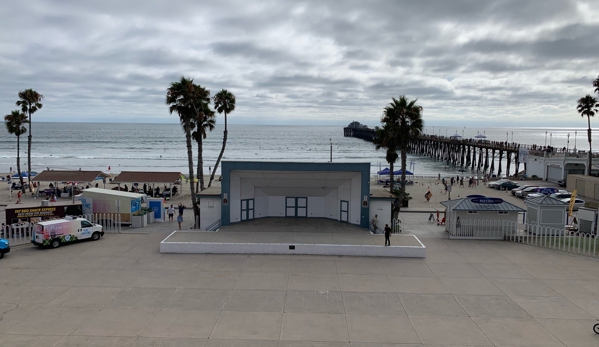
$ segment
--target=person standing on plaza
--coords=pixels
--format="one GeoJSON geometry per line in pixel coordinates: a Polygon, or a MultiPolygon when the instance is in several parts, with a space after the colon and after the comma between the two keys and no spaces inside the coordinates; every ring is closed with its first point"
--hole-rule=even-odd
{"type": "Polygon", "coordinates": [[[374,233],[375,232],[378,230],[378,215],[375,215],[371,222],[374,233]]]}
{"type": "Polygon", "coordinates": [[[181,230],[182,226],[183,219],[183,215],[181,214],[179,214],[177,218],[177,219],[179,230],[181,230]]]}
{"type": "Polygon", "coordinates": [[[384,229],[385,233],[385,246],[390,246],[390,239],[391,229],[388,224],[386,224],[384,229]]]}
{"type": "Polygon", "coordinates": [[[178,211],[180,215],[183,215],[184,209],[187,207],[181,204],[183,203],[179,203],[178,207],[178,211]]]}
{"type": "Polygon", "coordinates": [[[175,209],[171,203],[170,208],[169,206],[167,213],[168,211],[169,221],[173,221],[175,210],[175,209]]]}

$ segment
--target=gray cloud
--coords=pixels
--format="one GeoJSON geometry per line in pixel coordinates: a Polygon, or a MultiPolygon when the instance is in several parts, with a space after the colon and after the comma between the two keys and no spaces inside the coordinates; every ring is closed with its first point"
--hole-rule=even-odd
{"type": "Polygon", "coordinates": [[[427,124],[474,120],[492,124],[502,124],[509,118],[516,125],[539,125],[528,114],[542,114],[543,124],[572,125],[571,119],[578,119],[574,104],[579,97],[592,92],[591,81],[598,75],[599,57],[599,8],[592,2],[579,0],[505,0],[341,1],[326,0],[264,2],[231,0],[212,2],[203,1],[111,0],[95,2],[33,0],[7,2],[0,13],[0,106],[6,114],[13,109],[19,89],[33,88],[45,95],[44,108],[36,116],[36,120],[69,120],[94,121],[101,119],[137,122],[176,122],[164,103],[166,87],[181,76],[191,77],[214,93],[224,87],[236,94],[238,106],[230,121],[238,123],[259,121],[320,123],[326,122],[343,124],[355,119],[374,125],[391,98],[404,94],[419,101],[424,108],[427,124]]]}

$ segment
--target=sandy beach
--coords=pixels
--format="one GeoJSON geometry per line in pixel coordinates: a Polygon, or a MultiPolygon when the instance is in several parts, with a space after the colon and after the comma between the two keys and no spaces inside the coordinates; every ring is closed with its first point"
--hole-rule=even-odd
{"type": "MultiPolygon", "coordinates": [[[[444,206],[439,202],[449,200],[448,194],[439,180],[435,178],[424,178],[422,179],[416,179],[414,185],[407,186],[407,190],[412,198],[409,203],[409,208],[402,208],[402,211],[444,211],[444,206]],[[432,196],[429,202],[426,201],[425,195],[430,188],[432,196]]],[[[469,195],[483,195],[489,197],[494,197],[501,198],[525,209],[524,200],[511,195],[509,191],[500,191],[488,188],[480,181],[476,187],[468,187],[466,181],[463,188],[458,185],[453,186],[451,194],[451,199],[456,199],[465,197],[469,195]]],[[[11,198],[9,186],[6,182],[0,182],[0,222],[4,222],[5,216],[4,211],[7,205],[11,205],[17,202],[17,191],[13,191],[11,198]]],[[[176,195],[168,202],[177,206],[181,201],[186,207],[191,208],[191,195],[188,182],[181,185],[177,185],[180,193],[176,195]]],[[[23,195],[22,202],[26,204],[34,203],[41,200],[32,197],[30,193],[23,195]]],[[[215,180],[212,184],[213,187],[220,187],[220,182],[215,180]]],[[[106,189],[110,189],[117,186],[116,184],[106,184],[106,189]]],[[[43,183],[41,189],[47,188],[49,184],[43,183]]],[[[208,183],[209,176],[205,176],[205,182],[208,183]]],[[[100,182],[99,188],[104,187],[100,182]]],[[[524,184],[531,184],[528,181],[524,184]]],[[[165,187],[162,185],[161,190],[165,187]]],[[[6,177],[6,173],[2,175],[6,177]]]]}

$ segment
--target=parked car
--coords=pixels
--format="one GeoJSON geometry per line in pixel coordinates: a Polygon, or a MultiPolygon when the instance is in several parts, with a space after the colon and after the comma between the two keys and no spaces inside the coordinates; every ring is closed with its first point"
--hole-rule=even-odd
{"type": "Polygon", "coordinates": [[[501,190],[511,190],[515,188],[519,187],[519,184],[515,182],[511,181],[505,181],[496,186],[496,189],[501,190]]]}
{"type": "Polygon", "coordinates": [[[502,183],[511,180],[505,179],[501,179],[493,182],[490,182],[486,185],[490,188],[496,188],[496,186],[502,183]]]}
{"type": "MultiPolygon", "coordinates": [[[[581,199],[577,198],[576,198],[574,203],[573,210],[577,210],[585,205],[585,201],[581,199]]],[[[569,204],[571,199],[572,198],[564,198],[566,199],[561,199],[561,201],[569,204]]]]}
{"type": "Polygon", "coordinates": [[[0,239],[0,259],[1,259],[5,256],[3,255],[10,252],[10,245],[8,240],[1,238],[0,239]]]}
{"type": "Polygon", "coordinates": [[[523,190],[524,189],[532,187],[538,187],[534,185],[524,185],[516,188],[514,188],[511,190],[511,194],[515,196],[516,196],[516,193],[523,190]]]}
{"type": "Polygon", "coordinates": [[[518,191],[517,191],[515,195],[520,198],[524,198],[530,193],[536,193],[536,189],[539,187],[529,187],[522,190],[518,191]]]}
{"type": "Polygon", "coordinates": [[[567,181],[565,180],[560,180],[557,182],[558,186],[562,187],[566,187],[567,183],[567,181]]]}
{"type": "Polygon", "coordinates": [[[572,194],[572,193],[567,192],[563,192],[561,191],[556,193],[550,194],[550,197],[560,200],[568,198],[571,198],[572,194]]]}
{"type": "Polygon", "coordinates": [[[524,198],[526,199],[530,199],[538,197],[542,197],[546,195],[542,194],[543,193],[529,193],[531,194],[526,194],[528,195],[524,198]]]}

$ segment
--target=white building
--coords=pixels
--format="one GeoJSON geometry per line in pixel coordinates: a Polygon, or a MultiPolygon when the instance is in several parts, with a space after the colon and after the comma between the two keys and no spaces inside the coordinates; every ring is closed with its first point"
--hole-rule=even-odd
{"type": "Polygon", "coordinates": [[[312,163],[224,161],[222,165],[222,184],[220,188],[211,188],[199,193],[201,218],[200,229],[215,229],[222,225],[228,225],[257,218],[281,217],[304,218],[327,218],[368,228],[371,211],[378,212],[380,221],[388,214],[390,221],[391,206],[389,197],[372,198],[377,201],[373,211],[369,187],[370,173],[370,163],[312,163]],[[388,207],[388,212],[384,209],[385,202],[388,207]]]}

